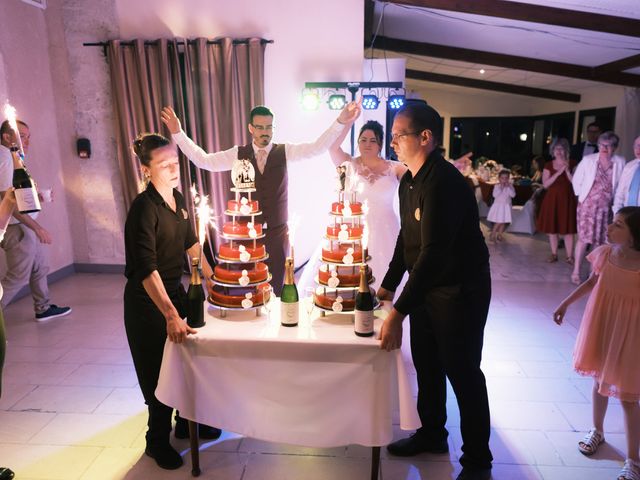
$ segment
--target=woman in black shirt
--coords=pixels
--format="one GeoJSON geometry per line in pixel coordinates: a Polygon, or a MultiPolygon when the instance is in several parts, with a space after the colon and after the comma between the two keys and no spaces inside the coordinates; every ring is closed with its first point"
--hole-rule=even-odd
{"type": "MultiPolygon", "coordinates": [[[[126,267],[125,274],[128,280],[124,291],[124,313],[126,332],[139,383],[147,405],[149,414],[145,453],[155,459],[160,468],[175,469],[182,465],[182,458],[169,442],[172,408],[161,403],[155,395],[166,338],[175,343],[182,343],[188,335],[197,333],[182,320],[186,315],[186,294],[181,282],[185,252],[193,257],[200,255],[200,246],[189,219],[183,196],[176,188],[179,183],[179,164],[176,149],[165,137],[157,134],[142,134],[135,140],[133,148],[141,164],[142,173],[149,182],[146,190],[137,196],[129,210],[125,226],[126,267]]],[[[203,255],[203,267],[206,278],[210,278],[212,272],[203,255]]]]}

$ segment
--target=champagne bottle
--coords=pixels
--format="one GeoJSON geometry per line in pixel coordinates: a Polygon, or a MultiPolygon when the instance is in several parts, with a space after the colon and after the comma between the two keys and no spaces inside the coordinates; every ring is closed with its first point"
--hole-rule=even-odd
{"type": "Polygon", "coordinates": [[[366,273],[367,269],[367,265],[360,265],[360,280],[358,292],[355,301],[355,319],[354,326],[355,334],[359,336],[372,336],[374,333],[374,304],[373,297],[369,288],[366,273]]]}
{"type": "Polygon", "coordinates": [[[15,190],[15,194],[18,211],[22,214],[37,212],[41,210],[39,198],[33,181],[25,167],[18,151],[18,146],[12,145],[10,150],[13,161],[14,170],[12,183],[15,190]]]}
{"type": "Polygon", "coordinates": [[[198,269],[199,260],[196,258],[192,258],[192,271],[190,284],[187,293],[188,304],[187,317],[187,324],[193,328],[198,328],[205,325],[204,318],[204,302],[205,298],[198,269]]]}
{"type": "Polygon", "coordinates": [[[298,325],[299,317],[299,298],[297,289],[294,280],[294,274],[293,261],[292,257],[287,257],[285,263],[285,282],[281,294],[281,323],[283,326],[292,327],[298,325]]]}

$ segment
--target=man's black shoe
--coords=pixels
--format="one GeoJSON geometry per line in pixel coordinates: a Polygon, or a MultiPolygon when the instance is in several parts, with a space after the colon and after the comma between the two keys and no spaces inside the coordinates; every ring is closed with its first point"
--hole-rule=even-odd
{"type": "Polygon", "coordinates": [[[181,439],[185,439],[189,438],[189,430],[188,421],[185,419],[176,415],[176,420],[175,429],[174,433],[176,438],[181,439]]]}
{"type": "Polygon", "coordinates": [[[199,436],[202,439],[210,440],[214,440],[218,439],[221,435],[222,431],[218,428],[206,425],[198,424],[198,428],[199,436]]]}
{"type": "MultiPolygon", "coordinates": [[[[206,425],[201,424],[197,424],[199,436],[201,439],[212,440],[218,439],[221,435],[222,431],[218,428],[206,425]]],[[[179,439],[185,439],[189,438],[189,431],[188,420],[178,416],[176,416],[175,437],[179,439]]]]}
{"type": "Polygon", "coordinates": [[[417,455],[421,453],[428,453],[443,454],[448,453],[449,449],[448,444],[446,440],[438,442],[430,442],[423,440],[418,434],[414,434],[409,437],[399,440],[388,445],[387,448],[388,452],[396,456],[408,457],[417,455]]]}
{"type": "Polygon", "coordinates": [[[463,467],[462,472],[458,475],[457,480],[489,480],[491,477],[491,468],[485,469],[472,469],[468,467],[463,467]]]}
{"type": "Polygon", "coordinates": [[[146,445],[145,454],[154,459],[159,467],[169,470],[173,470],[178,468],[183,465],[183,460],[179,453],[168,443],[163,445],[146,445]]]}

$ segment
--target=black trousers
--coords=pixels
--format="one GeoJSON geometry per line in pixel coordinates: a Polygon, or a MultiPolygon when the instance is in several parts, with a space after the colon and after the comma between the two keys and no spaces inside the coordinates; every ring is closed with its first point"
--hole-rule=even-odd
{"type": "Polygon", "coordinates": [[[484,332],[491,296],[490,274],[487,267],[486,272],[469,283],[432,289],[427,293],[425,305],[410,315],[410,333],[412,357],[417,372],[418,388],[418,411],[422,424],[417,433],[426,441],[445,441],[448,434],[445,425],[447,419],[446,406],[447,391],[446,382],[447,377],[454,390],[460,412],[463,453],[459,463],[472,468],[487,468],[491,466],[492,456],[489,448],[490,426],[490,417],[485,377],[480,367],[484,332]]]}
{"type": "MultiPolygon", "coordinates": [[[[147,445],[156,445],[168,443],[171,429],[171,417],[173,409],[159,401],[154,394],[157,386],[166,338],[166,321],[164,317],[147,294],[140,283],[128,282],[125,288],[124,297],[124,316],[126,333],[139,384],[148,408],[148,430],[146,434],[147,445]]],[[[186,294],[181,285],[172,292],[168,292],[172,302],[181,316],[185,317],[186,294]]]]}
{"type": "Polygon", "coordinates": [[[287,225],[286,224],[272,228],[270,226],[265,232],[265,247],[269,256],[265,263],[266,263],[272,276],[271,284],[275,295],[280,296],[282,288],[284,284],[285,258],[290,254],[290,248],[287,225]]]}

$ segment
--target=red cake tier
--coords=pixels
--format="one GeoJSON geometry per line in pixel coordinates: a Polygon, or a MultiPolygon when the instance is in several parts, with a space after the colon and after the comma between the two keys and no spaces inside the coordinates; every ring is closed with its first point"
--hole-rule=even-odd
{"type": "Polygon", "coordinates": [[[341,263],[345,263],[344,258],[348,253],[348,249],[351,248],[355,251],[351,254],[354,260],[350,263],[362,263],[362,249],[358,245],[356,249],[348,244],[342,244],[340,245],[333,245],[330,251],[325,248],[322,249],[322,260],[332,262],[341,263]]]}
{"type": "MultiPolygon", "coordinates": [[[[346,230],[349,240],[360,239],[363,233],[363,226],[358,225],[354,225],[342,224],[343,225],[348,225],[346,230]]],[[[338,224],[334,226],[328,226],[326,230],[328,238],[337,239],[339,238],[339,234],[341,231],[341,224],[338,224]]]]}
{"type": "MultiPolygon", "coordinates": [[[[223,233],[229,236],[232,236],[240,238],[250,238],[249,233],[250,230],[249,225],[251,222],[228,222],[223,225],[223,233]]],[[[262,225],[258,223],[252,223],[257,235],[258,236],[262,234],[262,225]]]]}
{"type": "MultiPolygon", "coordinates": [[[[227,204],[227,210],[229,211],[236,212],[240,213],[242,204],[241,202],[233,200],[229,200],[227,204]]],[[[259,205],[258,201],[249,201],[245,204],[249,207],[248,213],[254,213],[259,211],[259,205]]]]}
{"type": "MultiPolygon", "coordinates": [[[[343,214],[344,204],[340,202],[333,202],[332,205],[331,212],[335,214],[339,214],[339,215],[343,214]]],[[[352,214],[362,214],[362,203],[356,202],[349,204],[352,214]]]]}
{"type": "MultiPolygon", "coordinates": [[[[240,260],[241,253],[240,244],[234,243],[232,247],[230,243],[225,243],[220,246],[218,254],[219,257],[226,260],[240,260]]],[[[251,261],[257,259],[264,258],[266,254],[266,250],[264,245],[258,243],[255,247],[247,245],[248,246],[243,246],[246,252],[250,253],[250,258],[246,261],[251,261]]]]}
{"type": "Polygon", "coordinates": [[[264,293],[262,289],[270,285],[267,282],[256,287],[238,288],[233,286],[232,288],[215,285],[209,290],[210,296],[209,301],[215,305],[231,308],[243,308],[242,302],[246,297],[246,293],[252,293],[252,297],[251,299],[253,306],[262,305],[264,293]]]}
{"type": "MultiPolygon", "coordinates": [[[[359,267],[341,266],[336,266],[337,277],[339,281],[337,287],[355,287],[359,286],[360,277],[359,272],[359,267]]],[[[328,285],[329,280],[332,276],[332,273],[329,269],[325,270],[321,267],[318,271],[318,280],[320,284],[328,285]]],[[[367,267],[367,277],[368,283],[371,279],[372,275],[371,269],[367,267]]]]}
{"type": "MultiPolygon", "coordinates": [[[[235,264],[217,265],[214,269],[214,279],[221,282],[228,283],[239,283],[243,270],[246,270],[249,283],[254,283],[264,281],[268,278],[268,268],[266,264],[261,262],[255,263],[255,268],[245,268],[249,265],[239,264],[235,264]]],[[[250,267],[254,267],[252,263],[250,267]]]]}
{"type": "Polygon", "coordinates": [[[338,296],[342,297],[341,305],[342,303],[342,311],[353,311],[355,307],[355,298],[356,290],[343,292],[328,291],[325,293],[321,293],[319,288],[314,294],[314,300],[315,304],[323,308],[332,310],[338,296]]]}

